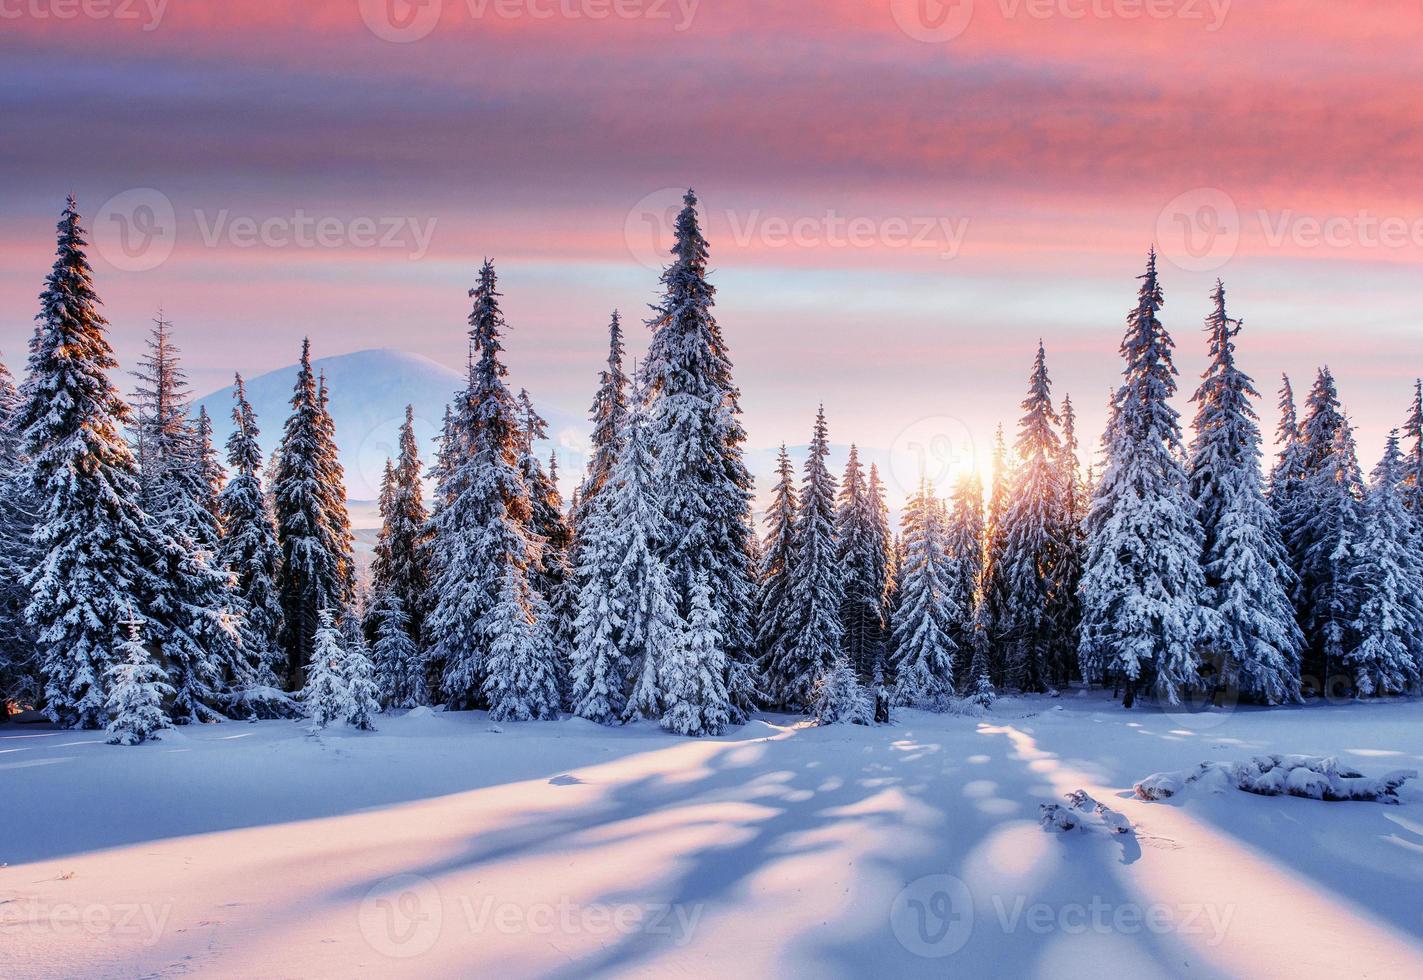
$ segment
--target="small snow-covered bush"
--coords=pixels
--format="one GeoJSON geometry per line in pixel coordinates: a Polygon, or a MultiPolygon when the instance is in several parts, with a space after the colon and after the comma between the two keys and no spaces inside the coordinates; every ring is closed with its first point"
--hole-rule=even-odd
{"type": "Polygon", "coordinates": [[[1416,770],[1397,770],[1376,778],[1368,777],[1344,765],[1335,757],[1319,757],[1291,754],[1258,756],[1244,762],[1204,762],[1194,770],[1154,774],[1136,783],[1134,788],[1137,798],[1145,800],[1161,800],[1177,795],[1188,785],[1203,781],[1220,783],[1244,791],[1266,796],[1287,795],[1326,801],[1373,801],[1389,804],[1398,804],[1397,789],[1408,779],[1417,777],[1416,770]]]}

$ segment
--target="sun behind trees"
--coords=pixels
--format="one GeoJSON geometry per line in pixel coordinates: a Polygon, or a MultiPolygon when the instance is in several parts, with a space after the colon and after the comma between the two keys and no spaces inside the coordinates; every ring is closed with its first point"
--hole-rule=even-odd
{"type": "Polygon", "coordinates": [[[1280,394],[1279,453],[1265,480],[1254,381],[1235,364],[1242,321],[1231,317],[1219,282],[1204,327],[1211,360],[1198,388],[1189,447],[1172,403],[1178,379],[1153,252],[1126,323],[1122,379],[1111,398],[1099,465],[1083,476],[1072,399],[1054,400],[1045,343],[1032,360],[1013,450],[999,428],[989,489],[971,474],[943,501],[926,481],[911,495],[896,535],[879,472],[853,445],[841,480],[830,470],[831,421],[818,410],[801,480],[782,445],[763,538],[756,535],[738,392],[707,272],[709,250],[690,190],[679,215],[645,356],[629,374],[621,318],[614,311],[591,413],[592,458],[568,506],[536,451],[546,427],[527,391],[512,392],[504,357],[505,320],[494,264],[486,259],[471,290],[467,382],[448,407],[437,457],[426,473],[409,410],[380,489],[381,526],[367,591],[359,582],[327,388],[305,340],[280,448],[264,467],[256,415],[237,376],[224,474],[204,411],[194,418],[171,322],[158,314],[131,409],[110,378],[116,369],[73,198],[63,212],[22,386],[0,366],[0,695],[6,705],[36,706],[65,727],[108,728],[115,743],[140,743],[168,725],[276,716],[373,728],[378,711],[426,706],[487,710],[494,721],[541,720],[569,711],[605,725],[649,720],[682,735],[717,735],[763,708],[809,714],[822,723],[888,721],[891,707],[982,711],[1003,691],[1046,693],[1084,682],[1173,705],[1194,698],[1281,704],[1313,695],[1367,697],[1417,690],[1423,673],[1423,385],[1366,483],[1331,372],[1321,369],[1299,417],[1288,378],[1280,394]]]}

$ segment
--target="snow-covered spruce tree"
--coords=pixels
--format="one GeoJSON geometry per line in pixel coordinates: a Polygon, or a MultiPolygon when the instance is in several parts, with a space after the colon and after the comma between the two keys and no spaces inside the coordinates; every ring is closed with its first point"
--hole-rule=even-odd
{"type": "Polygon", "coordinates": [[[811,697],[810,712],[820,725],[847,723],[869,725],[874,722],[874,706],[872,698],[862,685],[847,656],[843,652],[838,654],[829,669],[822,673],[817,681],[811,697]]]}
{"type": "Polygon", "coordinates": [[[1085,538],[1084,523],[1090,500],[1081,470],[1075,412],[1070,396],[1065,395],[1059,415],[1061,426],[1061,450],[1058,464],[1059,482],[1063,495],[1060,511],[1061,521],[1057,529],[1057,556],[1052,572],[1052,590],[1048,616],[1053,625],[1049,643],[1048,659],[1051,682],[1058,687],[1066,686],[1076,672],[1081,620],[1080,586],[1085,554],[1085,538]]]}
{"type": "Polygon", "coordinates": [[[1126,363],[1124,379],[1115,396],[1104,439],[1106,463],[1087,521],[1088,547],[1082,584],[1083,624],[1080,646],[1084,677],[1094,681],[1114,673],[1125,681],[1124,707],[1131,707],[1140,688],[1146,688],[1165,704],[1179,704],[1184,694],[1200,684],[1198,646],[1213,626],[1201,558],[1202,537],[1181,459],[1181,436],[1177,414],[1169,402],[1177,387],[1171,339],[1157,315],[1164,302],[1153,249],[1120,350],[1126,363]]]}
{"type": "Polygon", "coordinates": [[[622,365],[625,349],[619,312],[614,309],[609,326],[609,350],[605,368],[599,373],[599,385],[589,412],[592,427],[590,455],[584,479],[577,492],[578,506],[574,509],[575,523],[581,524],[583,511],[589,508],[610,479],[622,444],[628,411],[628,378],[622,365]]]}
{"type": "Polygon", "coordinates": [[[518,721],[556,719],[560,706],[559,661],[553,650],[548,608],[529,583],[528,579],[513,562],[503,564],[503,576],[497,600],[480,625],[482,633],[490,638],[484,694],[489,704],[490,719],[497,721],[518,721]]]}
{"type": "Polygon", "coordinates": [[[354,539],[346,503],[346,487],[344,469],[340,461],[334,421],[329,405],[329,392],[324,371],[318,375],[318,394],[316,418],[317,450],[315,457],[318,477],[316,487],[329,531],[329,549],[337,558],[338,586],[343,613],[352,609],[356,601],[356,573],[354,555],[354,539]]]}
{"type": "Polygon", "coordinates": [[[154,662],[142,640],[140,620],[132,619],[126,624],[128,632],[116,651],[116,662],[110,667],[109,692],[107,703],[109,744],[134,745],[156,737],[156,732],[171,726],[163,705],[174,693],[161,666],[154,662]]]}
{"type": "Polygon", "coordinates": [[[803,475],[794,532],[794,553],[787,586],[788,621],[783,659],[772,668],[781,682],[781,702],[791,710],[801,711],[809,709],[818,680],[831,669],[840,653],[843,627],[839,615],[844,596],[843,574],[839,559],[835,529],[836,480],[825,464],[829,453],[828,432],[822,406],[818,413],[803,475]]]}
{"type": "Polygon", "coordinates": [[[949,567],[945,550],[943,506],[935,497],[927,481],[922,480],[919,488],[908,502],[903,521],[905,560],[900,570],[900,594],[894,627],[895,704],[941,711],[955,693],[953,685],[955,645],[949,631],[960,611],[949,607],[949,567]]]}
{"type": "Polygon", "coordinates": [[[373,624],[376,634],[372,657],[375,670],[375,679],[383,707],[390,709],[406,709],[428,704],[430,700],[427,682],[427,664],[412,635],[408,618],[399,594],[392,589],[375,593],[366,617],[367,629],[373,624]]]}
{"type": "Polygon", "coordinates": [[[1251,399],[1259,397],[1251,379],[1235,365],[1235,340],[1242,323],[1227,316],[1224,285],[1218,280],[1212,298],[1215,307],[1206,320],[1211,361],[1192,400],[1197,405],[1189,466],[1191,489],[1204,535],[1202,562],[1217,619],[1215,634],[1209,638],[1209,653],[1217,687],[1236,686],[1244,698],[1271,705],[1299,699],[1299,652],[1303,641],[1289,596],[1294,580],[1274,511],[1266,501],[1261,484],[1261,436],[1251,399]]]}
{"type": "Polygon", "coordinates": [[[656,481],[669,531],[660,546],[681,614],[690,617],[692,588],[699,577],[706,579],[719,647],[705,654],[726,672],[721,685],[698,688],[709,696],[725,690],[728,704],[701,706],[705,719],[724,717],[741,724],[755,706],[752,617],[755,596],[748,544],[752,481],[743,459],[744,428],[727,345],[712,312],[715,290],[707,280],[708,246],[699,226],[694,193],[689,190],[675,224],[674,259],[661,276],[664,292],[649,323],[653,334],[644,371],[651,405],[649,433],[656,461],[656,481]]]}
{"type": "Polygon", "coordinates": [[[983,565],[980,586],[980,601],[985,607],[985,621],[990,641],[990,673],[996,685],[1002,685],[1005,681],[1007,653],[1003,635],[1010,608],[1010,589],[1003,560],[1010,528],[1007,518],[1016,473],[1008,452],[1002,424],[996,428],[992,461],[992,479],[986,517],[983,565]]]}
{"type": "Polygon", "coordinates": [[[279,647],[282,614],[276,585],[280,553],[272,514],[268,508],[261,476],[262,458],[257,417],[246,397],[244,380],[237,374],[234,381],[233,431],[225,444],[231,477],[218,498],[224,531],[217,562],[233,576],[233,592],[242,615],[240,630],[244,652],[253,667],[253,680],[258,687],[277,688],[286,666],[279,647]]]}
{"type": "Polygon", "coordinates": [[[956,612],[950,625],[950,634],[958,650],[971,650],[979,603],[978,594],[983,563],[984,505],[982,480],[976,473],[970,473],[961,477],[956,484],[946,534],[945,549],[948,561],[946,580],[947,600],[950,608],[956,612]]]}
{"type": "Polygon", "coordinates": [[[859,461],[857,448],[852,444],[836,510],[837,562],[842,571],[844,596],[841,606],[843,649],[855,674],[865,680],[873,679],[877,668],[881,668],[885,652],[885,582],[887,563],[884,535],[878,521],[877,505],[882,505],[882,499],[877,500],[859,461]]]}
{"type": "Polygon", "coordinates": [[[116,367],[85,252],[86,241],[75,201],[71,196],[58,225],[57,256],[42,295],[17,425],[35,507],[33,566],[24,579],[29,592],[25,615],[36,636],[44,708],[53,720],[68,727],[101,728],[107,721],[108,674],[130,610],[144,615],[152,581],[144,561],[152,551],[148,524],[140,506],[139,468],[121,431],[131,414],[108,376],[116,367]]]}
{"type": "Polygon", "coordinates": [[[1305,686],[1317,692],[1331,692],[1349,682],[1342,673],[1344,655],[1354,644],[1353,623],[1358,619],[1361,598],[1356,589],[1355,563],[1362,529],[1363,483],[1351,426],[1343,414],[1333,377],[1327,368],[1320,369],[1306,403],[1306,414],[1300,425],[1298,455],[1299,485],[1281,515],[1282,532],[1296,564],[1295,609],[1305,637],[1302,671],[1305,686]]]}
{"type": "MultiPolygon", "coordinates": [[[[1286,522],[1295,504],[1294,495],[1300,491],[1304,475],[1304,452],[1293,389],[1288,375],[1282,375],[1277,404],[1281,416],[1276,428],[1277,456],[1270,473],[1267,497],[1275,511],[1284,536],[1286,522]]],[[[1285,542],[1289,551],[1289,540],[1285,542]]]]}
{"type": "Polygon", "coordinates": [[[660,556],[667,528],[655,479],[655,465],[648,436],[647,401],[639,379],[632,398],[623,448],[602,498],[608,508],[609,524],[616,536],[615,552],[622,557],[613,586],[614,601],[621,609],[624,620],[619,646],[628,662],[631,688],[623,714],[626,721],[662,719],[668,704],[665,665],[685,633],[685,622],[677,608],[677,597],[660,556]]]}
{"type": "Polygon", "coordinates": [[[1356,587],[1363,601],[1352,630],[1359,642],[1344,655],[1357,696],[1396,694],[1418,685],[1423,667],[1423,559],[1417,551],[1417,538],[1399,490],[1403,479],[1403,462],[1396,431],[1390,433],[1384,455],[1372,474],[1372,482],[1364,506],[1364,518],[1355,567],[1356,587]]]}
{"type": "Polygon", "coordinates": [[[253,683],[253,668],[242,648],[238,626],[240,607],[232,592],[229,574],[217,561],[222,534],[216,494],[222,478],[211,443],[211,426],[204,413],[194,420],[190,415],[190,395],[170,323],[160,312],[148,342],[148,352],[136,374],[139,382],[134,440],[141,460],[144,507],[152,525],[153,594],[148,598],[152,628],[174,692],[170,713],[175,724],[220,720],[225,713],[247,710],[239,701],[253,683]]]}
{"type": "Polygon", "coordinates": [[[1405,424],[1404,435],[1408,441],[1408,450],[1402,464],[1400,492],[1405,506],[1413,520],[1416,532],[1423,541],[1423,380],[1415,381],[1415,393],[1409,416],[1405,424]]]}
{"type": "Polygon", "coordinates": [[[468,387],[459,398],[445,452],[454,465],[442,489],[443,499],[434,519],[433,601],[426,627],[436,655],[443,664],[442,688],[452,707],[472,707],[485,702],[495,718],[553,717],[559,708],[558,666],[542,598],[531,584],[541,542],[529,530],[532,514],[529,490],[519,465],[523,433],[518,406],[505,381],[502,336],[507,327],[498,303],[497,277],[492,263],[486,260],[480,271],[479,284],[469,292],[474,301],[470,319],[471,358],[468,387]]]}
{"type": "MultiPolygon", "coordinates": [[[[399,454],[396,462],[388,465],[389,478],[383,481],[380,509],[382,523],[371,566],[372,594],[378,597],[389,592],[397,600],[411,640],[418,650],[422,634],[425,604],[429,589],[430,541],[429,518],[423,502],[422,470],[418,441],[414,432],[413,406],[407,405],[399,436],[399,454]]],[[[382,634],[379,620],[369,620],[365,626],[372,643],[382,634]]],[[[388,608],[390,604],[377,602],[371,610],[388,608]]]]}
{"type": "Polygon", "coordinates": [[[342,662],[344,658],[341,633],[334,620],[331,610],[323,608],[317,612],[317,626],[313,639],[312,653],[307,666],[305,684],[298,695],[305,717],[312,722],[313,730],[326,727],[330,722],[346,718],[348,703],[347,691],[342,675],[342,662]]]}
{"type": "Polygon", "coordinates": [[[990,677],[989,663],[991,655],[991,642],[988,631],[985,607],[980,603],[975,609],[970,643],[971,657],[963,685],[965,696],[978,705],[987,708],[996,700],[997,694],[990,677]]]}
{"type": "Polygon", "coordinates": [[[281,555],[277,585],[282,614],[281,644],[286,656],[288,680],[295,689],[304,687],[306,666],[313,656],[322,609],[337,615],[350,605],[353,573],[349,526],[345,511],[343,486],[330,487],[327,483],[341,475],[323,392],[312,369],[309,339],[304,339],[298,373],[291,400],[292,412],[286,422],[273,478],[274,515],[281,555]]]}
{"type": "Polygon", "coordinates": [[[353,622],[340,662],[340,678],[345,691],[344,720],[357,730],[375,730],[374,719],[381,711],[380,692],[375,680],[375,668],[360,624],[353,622]]]}
{"type": "Polygon", "coordinates": [[[1051,646],[1058,627],[1050,615],[1066,517],[1064,510],[1067,490],[1062,481],[1061,452],[1043,346],[1040,342],[1033,368],[1016,445],[1019,462],[1004,519],[1008,529],[995,574],[1003,582],[1004,598],[999,629],[1007,654],[1007,684],[1025,691],[1044,691],[1049,683],[1051,646]]]}
{"type": "Polygon", "coordinates": [[[188,418],[191,393],[180,359],[180,349],[173,343],[172,324],[160,308],[146,342],[146,351],[133,375],[139,383],[133,398],[135,448],[142,474],[142,506],[148,515],[160,517],[166,514],[171,505],[166,495],[170,469],[188,465],[191,446],[191,435],[188,418]]]}
{"type": "Polygon", "coordinates": [[[795,519],[798,503],[793,468],[786,446],[782,443],[778,457],[778,480],[772,491],[772,502],[766,513],[767,532],[757,576],[758,594],[756,616],[756,639],[762,688],[769,703],[779,707],[785,706],[789,679],[780,673],[788,658],[789,625],[791,621],[790,582],[795,560],[795,519]]]}
{"type": "Polygon", "coordinates": [[[699,573],[693,583],[690,612],[685,627],[673,643],[661,667],[661,683],[664,694],[665,711],[660,722],[663,728],[682,735],[697,736],[720,734],[730,722],[730,705],[725,685],[724,640],[720,631],[719,615],[713,604],[713,591],[704,573],[699,573]]]}
{"type": "Polygon", "coordinates": [[[626,706],[629,664],[622,648],[626,613],[619,587],[623,556],[620,549],[624,535],[613,525],[609,512],[613,492],[603,493],[610,485],[606,482],[589,505],[583,508],[579,526],[578,610],[575,622],[571,694],[572,710],[577,715],[602,724],[611,724],[621,719],[626,706]]]}
{"type": "Polygon", "coordinates": [[[31,539],[35,514],[18,426],[23,403],[7,365],[0,362],[0,721],[4,720],[11,705],[36,704],[39,699],[38,673],[33,633],[23,617],[29,594],[24,581],[34,561],[31,539]]]}
{"type": "Polygon", "coordinates": [[[547,438],[547,423],[537,412],[527,390],[520,389],[519,406],[522,424],[522,440],[519,466],[529,491],[531,536],[538,544],[538,560],[532,569],[531,582],[548,610],[546,628],[558,659],[557,675],[564,704],[569,703],[572,649],[574,641],[574,624],[577,614],[577,590],[571,563],[572,533],[565,517],[563,500],[557,484],[556,455],[551,455],[547,472],[535,454],[535,442],[547,438]]]}

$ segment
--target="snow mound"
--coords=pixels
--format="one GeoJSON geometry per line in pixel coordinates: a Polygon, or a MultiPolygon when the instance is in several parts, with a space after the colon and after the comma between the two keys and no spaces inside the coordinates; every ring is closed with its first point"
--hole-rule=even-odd
{"type": "Polygon", "coordinates": [[[1187,785],[1198,783],[1216,789],[1233,787],[1239,790],[1267,796],[1287,795],[1326,801],[1374,801],[1386,804],[1399,804],[1397,790],[1405,781],[1418,775],[1417,770],[1396,770],[1379,777],[1367,777],[1340,762],[1337,757],[1319,757],[1291,754],[1257,756],[1245,762],[1203,762],[1197,769],[1152,774],[1134,785],[1135,794],[1139,799],[1151,801],[1166,799],[1181,793],[1187,785]]]}
{"type": "Polygon", "coordinates": [[[420,720],[433,719],[437,713],[429,706],[425,705],[421,705],[407,711],[402,717],[407,720],[420,720]]]}

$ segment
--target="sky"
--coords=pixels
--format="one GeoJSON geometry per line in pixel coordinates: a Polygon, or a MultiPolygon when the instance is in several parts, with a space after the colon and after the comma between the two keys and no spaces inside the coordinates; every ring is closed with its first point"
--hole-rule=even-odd
{"type": "Polygon", "coordinates": [[[66,193],[75,192],[95,238],[94,265],[120,359],[131,366],[158,306],[175,323],[197,391],[292,362],[304,333],[320,355],[394,346],[458,367],[463,358],[469,288],[485,255],[501,272],[511,378],[548,406],[581,414],[590,400],[612,308],[624,311],[635,355],[680,193],[695,186],[711,245],[718,316],[733,353],[752,446],[805,442],[823,401],[834,440],[985,465],[996,423],[1015,425],[1039,337],[1059,394],[1074,396],[1086,447],[1094,447],[1120,367],[1117,348],[1149,247],[1160,249],[1166,323],[1177,341],[1183,416],[1205,360],[1204,318],[1215,278],[1225,280],[1232,315],[1243,318],[1240,364],[1257,379],[1268,434],[1281,371],[1305,389],[1321,363],[1333,368],[1368,467],[1405,413],[1423,362],[1423,132],[1416,123],[1423,70],[1423,4],[1416,0],[846,0],[304,0],[0,0],[0,350],[19,369],[66,193]]]}

